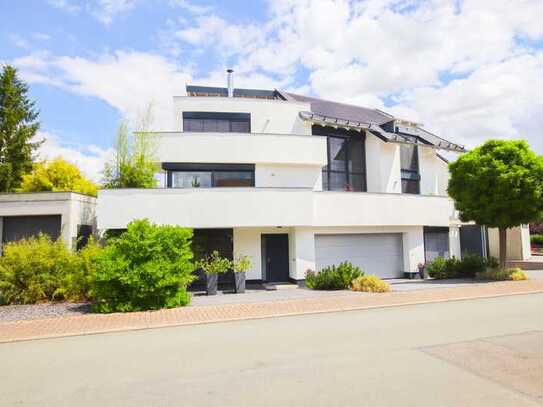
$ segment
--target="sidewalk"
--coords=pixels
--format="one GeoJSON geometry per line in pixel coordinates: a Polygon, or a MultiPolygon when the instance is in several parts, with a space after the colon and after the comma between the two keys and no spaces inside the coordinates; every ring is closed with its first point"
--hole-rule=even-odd
{"type": "Polygon", "coordinates": [[[97,314],[58,318],[0,323],[0,343],[37,339],[143,329],[263,318],[365,309],[436,302],[462,300],[520,294],[543,293],[543,280],[529,280],[516,282],[500,282],[469,285],[450,288],[441,288],[411,291],[398,291],[382,294],[376,294],[345,292],[336,295],[278,301],[192,306],[148,312],[97,314]]]}

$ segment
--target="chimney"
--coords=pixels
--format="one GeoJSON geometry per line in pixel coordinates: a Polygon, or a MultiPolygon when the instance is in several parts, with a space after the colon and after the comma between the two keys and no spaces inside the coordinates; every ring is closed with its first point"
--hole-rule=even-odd
{"type": "Polygon", "coordinates": [[[234,95],[233,73],[234,72],[233,69],[227,69],[227,81],[228,97],[233,97],[234,95]]]}

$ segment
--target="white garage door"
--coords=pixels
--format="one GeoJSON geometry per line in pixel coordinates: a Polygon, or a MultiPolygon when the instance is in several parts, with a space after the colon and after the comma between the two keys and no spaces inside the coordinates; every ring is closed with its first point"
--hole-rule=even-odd
{"type": "Polygon", "coordinates": [[[344,235],[315,235],[316,264],[317,270],[330,265],[336,265],[344,261],[348,261],[357,266],[362,268],[366,274],[373,274],[383,278],[395,278],[403,276],[403,247],[401,234],[348,234],[344,235]]]}

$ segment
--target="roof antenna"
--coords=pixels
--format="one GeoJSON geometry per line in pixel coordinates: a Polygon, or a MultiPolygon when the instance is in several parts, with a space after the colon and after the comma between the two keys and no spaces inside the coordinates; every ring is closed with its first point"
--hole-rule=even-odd
{"type": "Polygon", "coordinates": [[[227,81],[228,97],[233,97],[234,95],[233,75],[233,69],[228,69],[226,70],[227,74],[227,81]]]}

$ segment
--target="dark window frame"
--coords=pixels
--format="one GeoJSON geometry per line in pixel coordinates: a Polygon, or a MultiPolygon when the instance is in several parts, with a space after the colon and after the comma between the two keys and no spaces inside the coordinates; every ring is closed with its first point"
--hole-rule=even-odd
{"type": "Polygon", "coordinates": [[[401,183],[402,193],[413,194],[420,194],[420,182],[421,178],[420,173],[420,162],[419,151],[416,137],[412,137],[414,144],[409,144],[406,146],[412,147],[414,154],[414,158],[416,162],[416,169],[403,167],[401,161],[402,148],[407,145],[400,144],[400,156],[401,178],[401,183]],[[408,192],[407,188],[403,185],[410,183],[415,185],[415,192],[408,192]]]}
{"type": "Polygon", "coordinates": [[[326,137],[327,141],[327,165],[322,169],[323,185],[323,190],[334,191],[342,191],[363,192],[367,192],[367,169],[365,133],[356,132],[342,129],[334,129],[330,127],[313,126],[312,131],[313,135],[326,137]],[[344,140],[346,149],[345,170],[330,170],[331,159],[330,138],[339,138],[344,140]],[[352,161],[351,146],[349,142],[354,137],[360,137],[362,150],[361,165],[364,171],[355,171],[349,170],[349,162],[352,161]],[[331,188],[330,180],[332,174],[345,174],[346,183],[342,189],[335,189],[331,188]],[[353,176],[362,176],[362,185],[360,190],[355,190],[352,181],[353,176]]]}
{"type": "Polygon", "coordinates": [[[232,123],[247,123],[247,131],[241,132],[242,133],[251,133],[251,113],[225,112],[201,112],[191,111],[191,112],[182,112],[183,128],[183,132],[203,132],[201,133],[214,132],[204,130],[200,131],[188,130],[187,121],[191,119],[200,120],[224,120],[229,122],[229,131],[217,131],[220,132],[231,132],[240,133],[240,131],[232,131],[232,123]]]}
{"type": "MultiPolygon", "coordinates": [[[[255,187],[255,164],[215,164],[185,163],[163,163],[162,168],[167,171],[167,188],[175,188],[184,189],[181,187],[173,187],[173,172],[209,172],[211,175],[211,188],[224,188],[215,185],[215,173],[219,172],[244,173],[250,174],[251,186],[240,186],[243,187],[255,187]]],[[[239,188],[233,186],[231,188],[239,188]]]]}

